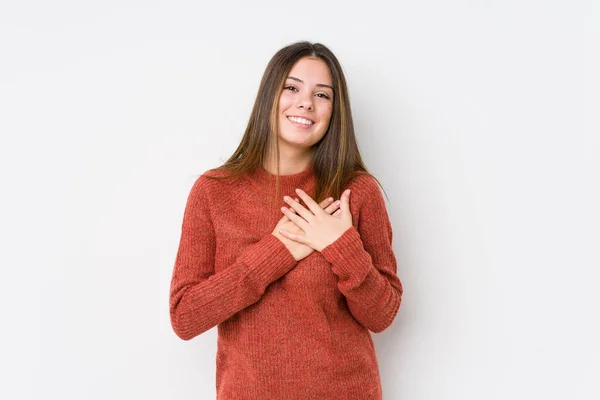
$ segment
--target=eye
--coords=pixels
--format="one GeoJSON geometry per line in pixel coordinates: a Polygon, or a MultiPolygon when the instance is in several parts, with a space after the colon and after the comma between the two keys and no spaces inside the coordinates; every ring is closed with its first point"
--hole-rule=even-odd
{"type": "MultiPolygon", "coordinates": [[[[285,89],[293,91],[298,91],[298,90],[295,86],[291,85],[286,85],[288,86],[284,86],[284,90],[285,89]]],[[[316,95],[321,98],[330,99],[330,96],[324,93],[317,93],[316,95]]]]}

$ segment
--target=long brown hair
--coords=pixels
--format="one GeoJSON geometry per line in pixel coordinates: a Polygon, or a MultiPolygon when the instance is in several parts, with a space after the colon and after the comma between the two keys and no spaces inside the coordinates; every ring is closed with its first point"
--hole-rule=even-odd
{"type": "Polygon", "coordinates": [[[322,60],[328,67],[331,74],[334,90],[332,114],[327,132],[321,140],[313,145],[313,173],[315,177],[315,190],[313,199],[319,203],[328,196],[339,199],[344,186],[356,176],[362,174],[370,175],[360,155],[355,135],[350,103],[345,77],[341,66],[335,55],[324,44],[301,41],[282,48],[272,57],[263,74],[256,98],[243,138],[232,156],[216,170],[225,171],[226,175],[213,176],[205,175],[213,179],[229,179],[238,177],[263,165],[266,154],[274,154],[277,166],[275,201],[279,196],[279,168],[280,156],[278,142],[278,117],[279,99],[289,72],[296,62],[303,57],[310,57],[322,60]]]}

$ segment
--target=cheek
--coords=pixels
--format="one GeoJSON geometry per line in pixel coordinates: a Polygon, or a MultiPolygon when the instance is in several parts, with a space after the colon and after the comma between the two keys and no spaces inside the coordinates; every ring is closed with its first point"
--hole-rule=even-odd
{"type": "Polygon", "coordinates": [[[321,119],[326,122],[328,123],[332,115],[332,106],[329,106],[323,110],[323,112],[321,115],[321,119]]]}
{"type": "Polygon", "coordinates": [[[291,100],[290,96],[282,95],[279,100],[279,111],[281,112],[287,109],[291,106],[292,102],[292,98],[291,100]]]}

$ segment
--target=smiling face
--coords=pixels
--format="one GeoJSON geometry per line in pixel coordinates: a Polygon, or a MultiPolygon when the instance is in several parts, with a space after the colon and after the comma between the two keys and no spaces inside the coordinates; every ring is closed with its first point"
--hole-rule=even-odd
{"type": "Polygon", "coordinates": [[[332,114],[334,95],[331,75],[328,67],[322,60],[309,57],[303,57],[294,64],[287,77],[279,99],[278,118],[279,131],[278,135],[280,147],[285,151],[285,149],[306,151],[326,134],[332,114]]]}

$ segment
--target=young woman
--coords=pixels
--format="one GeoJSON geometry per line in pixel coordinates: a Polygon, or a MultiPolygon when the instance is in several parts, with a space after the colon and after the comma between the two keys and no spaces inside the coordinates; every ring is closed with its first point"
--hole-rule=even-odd
{"type": "Polygon", "coordinates": [[[391,324],[398,312],[403,291],[392,246],[392,230],[383,197],[375,178],[369,174],[360,156],[354,132],[346,81],[338,60],[328,48],[319,43],[299,42],[280,49],[270,61],[263,76],[245,133],[238,148],[222,166],[207,171],[196,180],[189,195],[183,217],[181,236],[170,287],[170,319],[175,332],[182,340],[189,340],[218,325],[216,365],[216,392],[219,400],[338,399],[382,399],[377,358],[370,332],[381,332],[391,324]]]}

